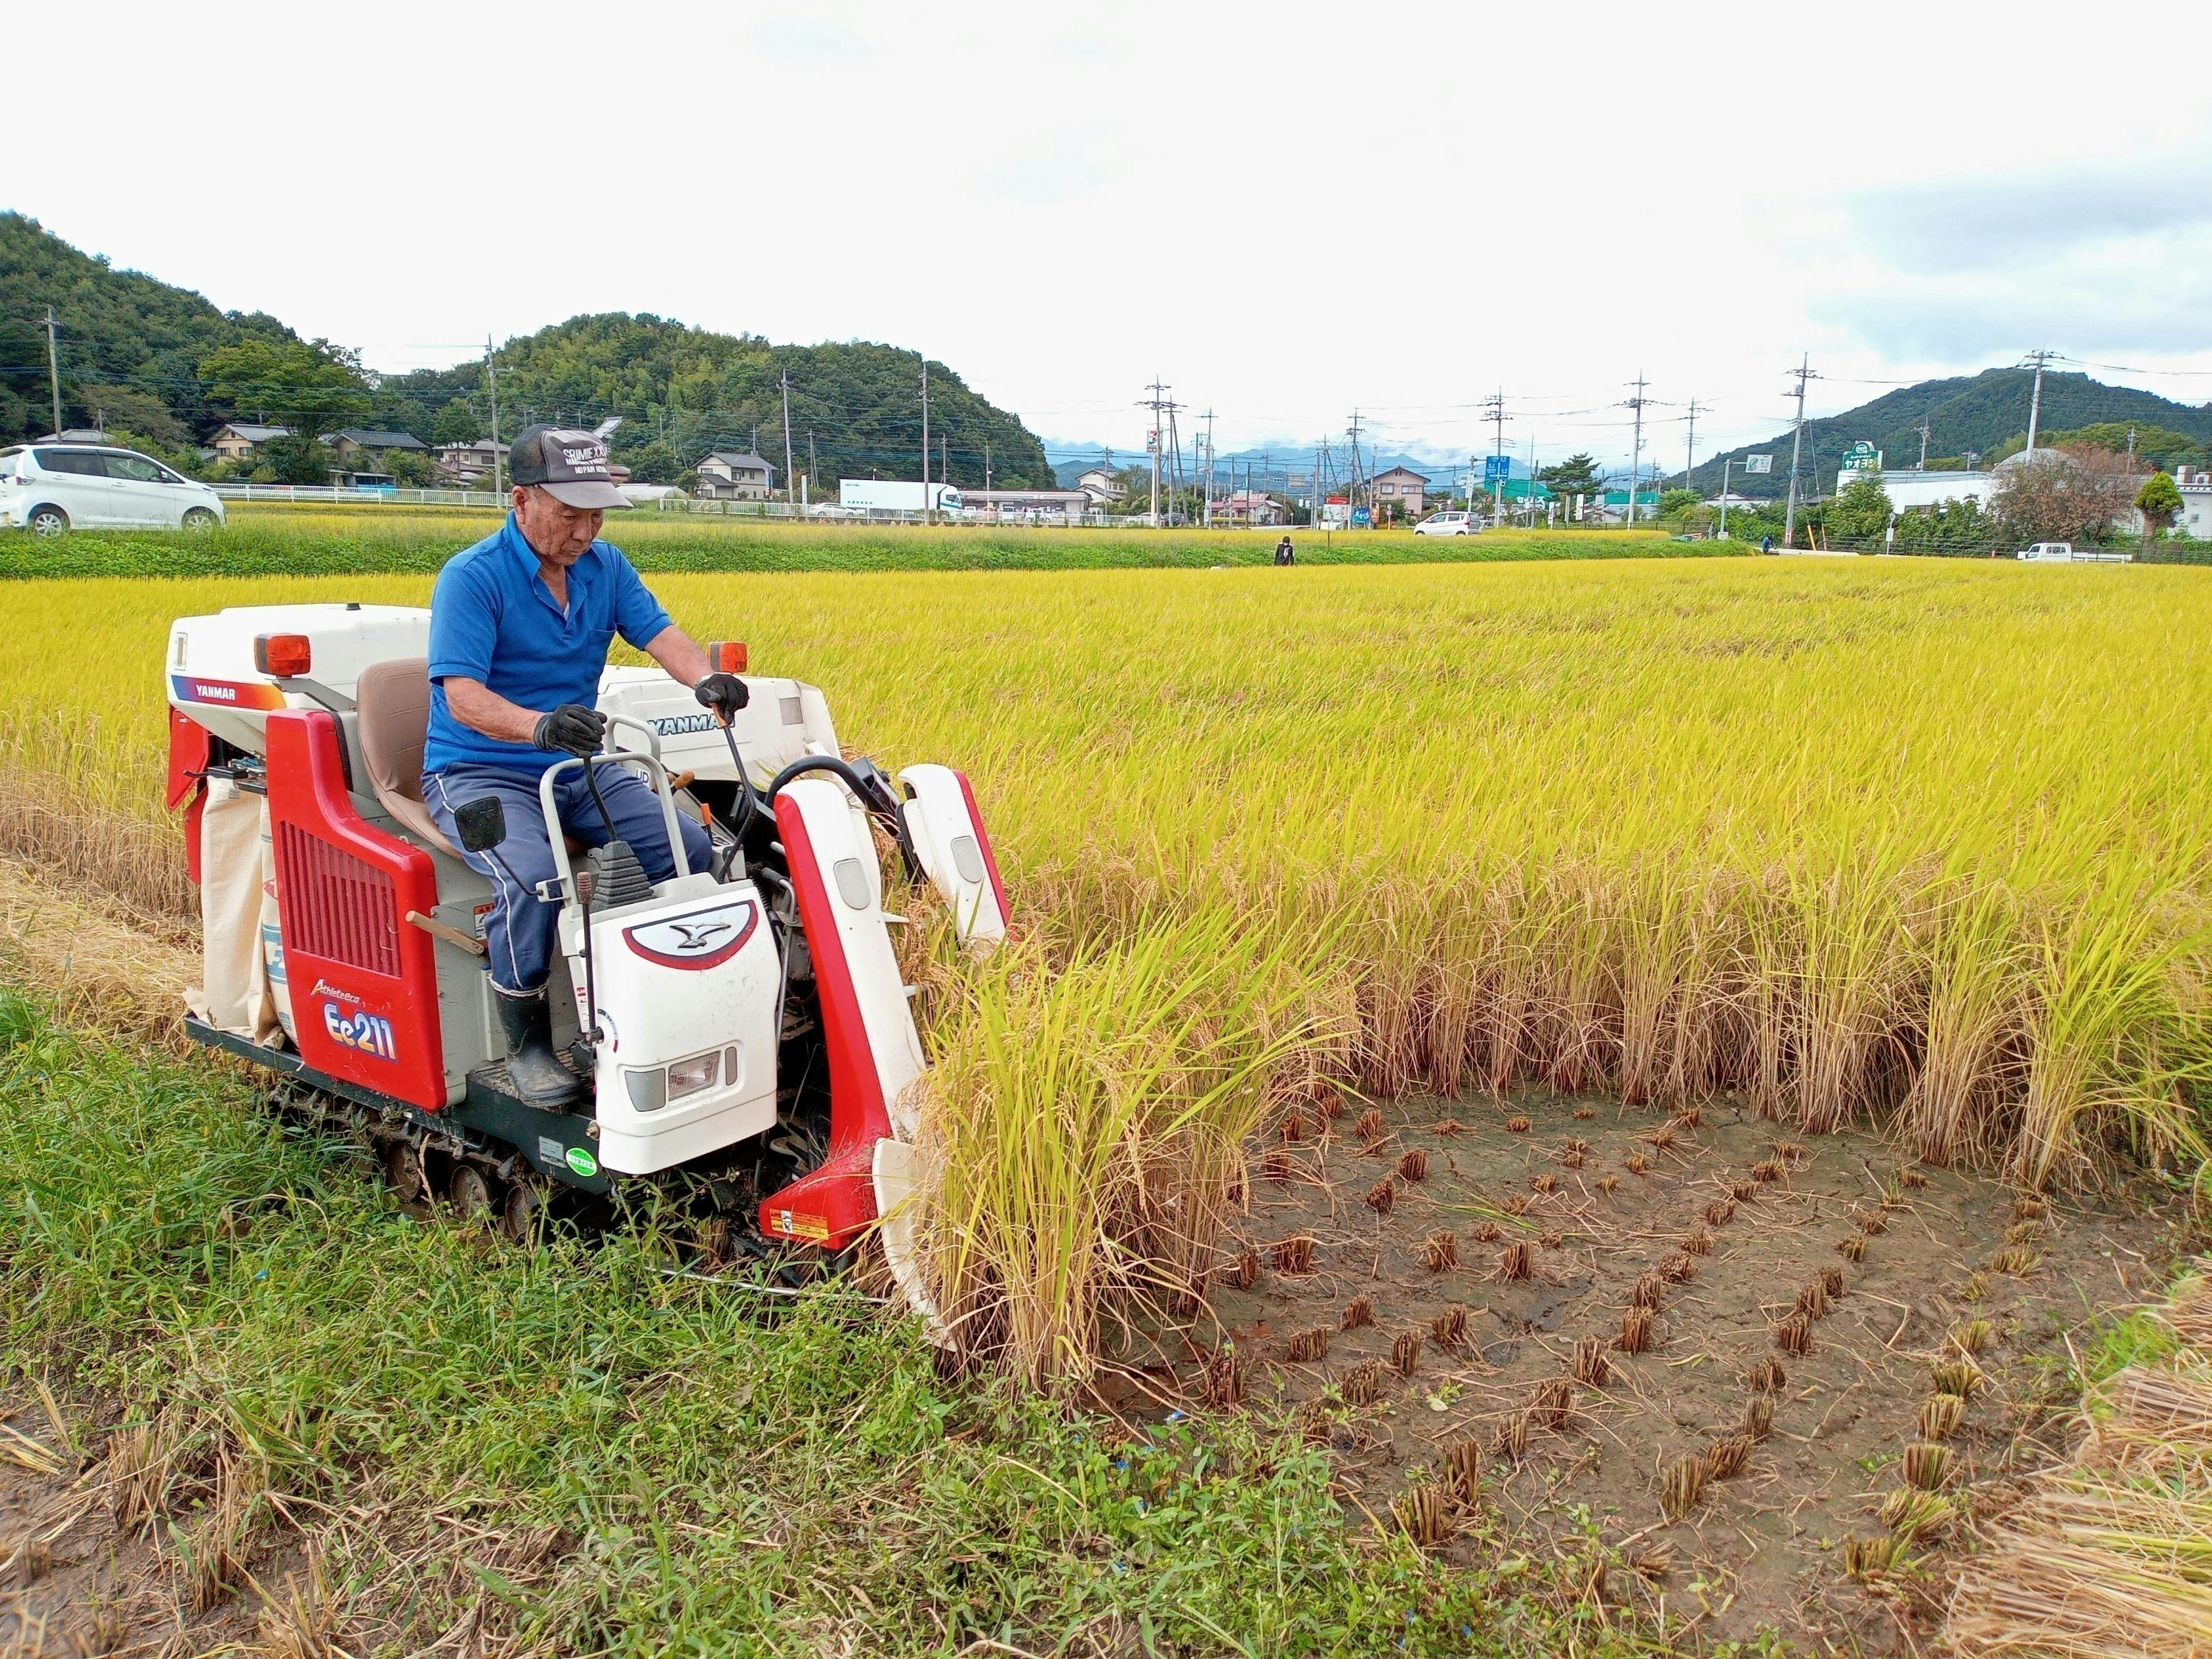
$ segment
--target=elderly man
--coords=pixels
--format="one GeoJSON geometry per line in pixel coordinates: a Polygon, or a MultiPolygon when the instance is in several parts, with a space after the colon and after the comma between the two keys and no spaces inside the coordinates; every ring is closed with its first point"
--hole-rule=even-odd
{"type": "MultiPolygon", "coordinates": [[[[446,562],[433,591],[428,665],[433,691],[424,757],[423,799],[442,831],[458,846],[454,813],[471,800],[494,794],[504,805],[507,836],[495,857],[470,854],[467,861],[494,882],[496,897],[484,925],[489,965],[516,1092],[533,1106],[562,1107],[580,1096],[579,1082],[552,1049],[546,994],[558,908],[534,891],[556,872],[538,788],[544,771],[564,757],[597,753],[607,723],[594,706],[608,649],[616,633],[647,653],[726,723],[747,701],[742,680],[711,669],[702,648],[670,618],[622,553],[599,537],[605,510],[630,505],[611,483],[605,444],[591,434],[539,426],[525,430],[511,447],[512,512],[501,530],[446,562]]],[[[605,767],[597,775],[606,817],[591,798],[580,768],[563,774],[554,787],[563,830],[590,846],[625,840],[652,880],[668,879],[676,866],[654,791],[629,769],[605,767]]],[[[711,847],[701,825],[679,818],[690,868],[706,868],[711,847]]]]}

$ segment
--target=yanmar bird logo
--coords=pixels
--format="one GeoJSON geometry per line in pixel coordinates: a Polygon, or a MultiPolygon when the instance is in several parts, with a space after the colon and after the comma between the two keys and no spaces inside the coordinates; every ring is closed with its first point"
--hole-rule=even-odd
{"type": "Polygon", "coordinates": [[[730,959],[749,939],[758,923],[758,908],[751,900],[723,902],[639,924],[623,930],[623,942],[632,952],[649,962],[669,968],[697,971],[714,967],[730,959]]]}

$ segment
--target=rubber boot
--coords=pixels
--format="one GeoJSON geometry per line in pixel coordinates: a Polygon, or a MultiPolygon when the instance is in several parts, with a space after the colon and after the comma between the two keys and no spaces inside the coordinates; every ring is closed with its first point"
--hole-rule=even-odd
{"type": "Polygon", "coordinates": [[[509,1077],[516,1093],[526,1104],[545,1109],[556,1109],[574,1104],[585,1092],[577,1077],[561,1062],[551,1046],[550,1011],[544,994],[526,997],[493,993],[507,1045],[509,1077]]]}

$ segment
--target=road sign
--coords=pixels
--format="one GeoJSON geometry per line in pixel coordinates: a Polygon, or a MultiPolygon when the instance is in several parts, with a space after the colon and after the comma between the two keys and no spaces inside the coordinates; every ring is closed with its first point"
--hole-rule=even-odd
{"type": "Polygon", "coordinates": [[[1499,455],[1485,457],[1483,483],[1487,486],[1504,481],[1510,476],[1510,457],[1499,455]]]}
{"type": "Polygon", "coordinates": [[[1746,473],[1771,473],[1773,457],[1771,453],[1747,455],[1743,459],[1742,469],[1746,473]]]}

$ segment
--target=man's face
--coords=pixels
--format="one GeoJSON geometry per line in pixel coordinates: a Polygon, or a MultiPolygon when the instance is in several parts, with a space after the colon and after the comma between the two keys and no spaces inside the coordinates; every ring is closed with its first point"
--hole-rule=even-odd
{"type": "Polygon", "coordinates": [[[567,506],[540,486],[515,486],[512,493],[519,529],[542,560],[565,569],[573,565],[599,536],[604,523],[604,513],[598,509],[581,509],[567,506]]]}

